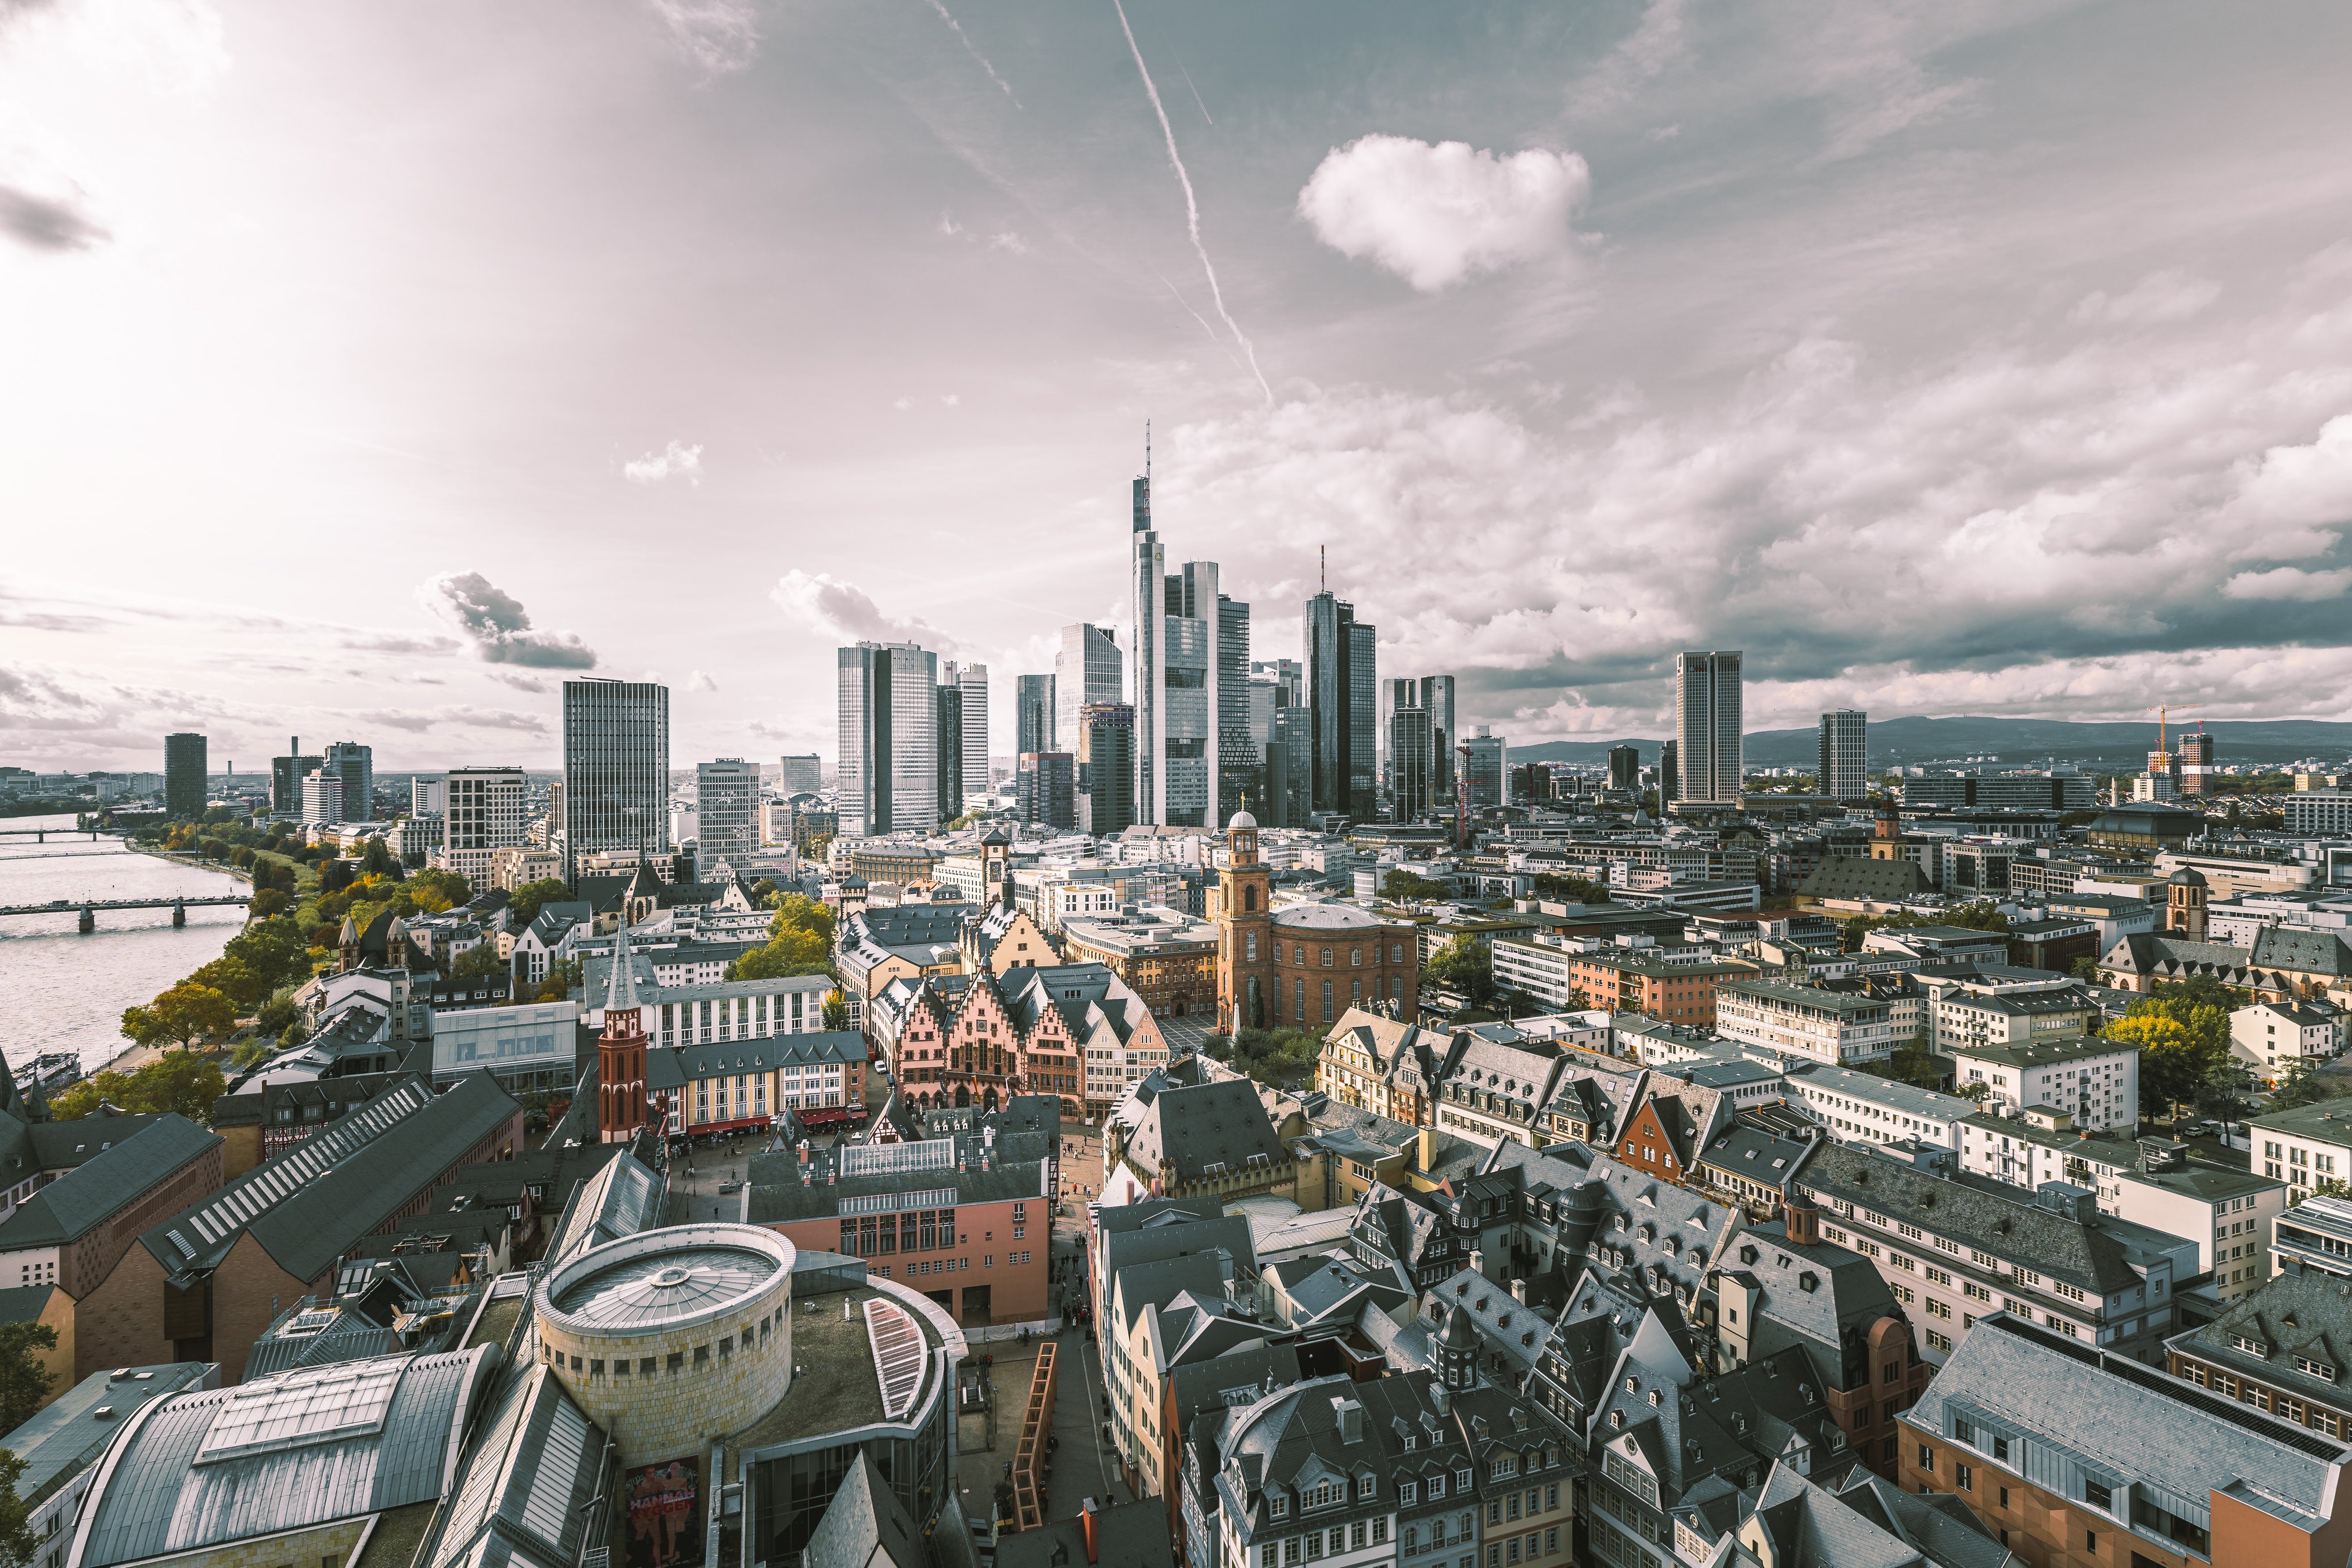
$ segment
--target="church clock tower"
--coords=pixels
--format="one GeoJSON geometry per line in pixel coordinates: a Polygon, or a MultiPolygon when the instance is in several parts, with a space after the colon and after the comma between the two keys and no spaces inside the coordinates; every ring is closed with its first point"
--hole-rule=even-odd
{"type": "Polygon", "coordinates": [[[1269,874],[1259,859],[1257,822],[1245,809],[1234,814],[1228,826],[1229,863],[1220,873],[1218,978],[1219,1026],[1229,1033],[1245,1027],[1265,1027],[1268,1015],[1267,993],[1272,985],[1271,892],[1269,874]]]}

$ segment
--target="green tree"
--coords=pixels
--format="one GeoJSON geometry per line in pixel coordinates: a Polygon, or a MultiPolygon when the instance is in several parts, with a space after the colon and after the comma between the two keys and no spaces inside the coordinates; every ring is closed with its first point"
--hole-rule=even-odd
{"type": "Polygon", "coordinates": [[[1424,877],[1410,870],[1398,868],[1391,870],[1383,879],[1381,890],[1384,898],[1401,901],[1449,900],[1456,895],[1451,884],[1424,877]]]}
{"type": "Polygon", "coordinates": [[[2125,1017],[2108,1026],[2102,1037],[2115,1043],[2137,1047],[2140,1053],[2138,1074],[2143,1113],[2171,1115],[2182,1102],[2194,1100],[2210,1074],[2226,1054],[2226,1045],[2217,1049],[2179,1019],[2144,1000],[2135,1004],[2125,1017]]]}
{"type": "Polygon", "coordinates": [[[427,868],[408,878],[411,893],[419,912],[438,913],[467,901],[473,896],[465,876],[452,871],[427,868]]]}
{"type": "Polygon", "coordinates": [[[835,911],[820,900],[795,892],[783,895],[778,901],[770,926],[771,938],[780,936],[789,929],[814,932],[829,950],[833,942],[835,928],[835,911]]]}
{"type": "MultiPolygon", "coordinates": [[[[35,1322],[0,1324],[0,1423],[5,1423],[5,1431],[13,1432],[37,1413],[54,1384],[54,1376],[38,1358],[38,1352],[55,1351],[59,1343],[55,1328],[35,1322]]],[[[5,1528],[0,1528],[0,1540],[5,1540],[5,1528]]]]}
{"type": "Polygon", "coordinates": [[[270,887],[261,887],[253,896],[248,910],[250,916],[256,919],[264,919],[289,913],[294,909],[294,900],[290,893],[270,887]]]}
{"type": "Polygon", "coordinates": [[[2248,1109],[2247,1092],[2250,1076],[2242,1065],[2227,1057],[2210,1068],[2196,1087],[2193,1099],[2199,1115],[2221,1121],[2226,1135],[2228,1128],[2243,1118],[2248,1109]]]}
{"type": "Polygon", "coordinates": [[[1460,994],[1472,1007],[1484,1008],[1494,997],[1491,953],[1486,946],[1466,934],[1453,938],[1436,952],[1423,970],[1427,980],[1460,994]]]}
{"type": "Polygon", "coordinates": [[[553,964],[532,1000],[543,1002],[563,1001],[567,998],[572,989],[582,984],[582,966],[578,960],[553,964]]]}
{"type": "Polygon", "coordinates": [[[812,931],[788,929],[769,942],[730,963],[726,978],[736,981],[773,979],[799,975],[830,973],[829,951],[821,938],[812,931]]]}
{"type": "Polygon", "coordinates": [[[2279,1086],[2270,1096],[2269,1110],[2285,1110],[2340,1098],[2352,1090],[2342,1078],[2322,1074],[2318,1069],[2320,1064],[2313,1058],[2299,1058],[2290,1065],[2279,1086]]]}
{"type": "Polygon", "coordinates": [[[239,962],[274,990],[308,977],[311,966],[303,935],[290,919],[269,917],[253,921],[224,947],[224,956],[239,962]]]}
{"type": "Polygon", "coordinates": [[[31,1562],[40,1544],[32,1535],[29,1524],[29,1508],[20,1490],[20,1481],[26,1467],[24,1460],[9,1450],[0,1448],[0,1563],[21,1564],[31,1562]]]}
{"type": "Polygon", "coordinates": [[[2076,959],[2071,968],[2071,973],[2074,979],[2092,984],[2097,984],[2099,979],[2099,965],[2097,957],[2086,955],[2076,959]]]}
{"type": "Polygon", "coordinates": [[[1609,902],[1609,889],[1604,885],[1583,878],[1546,873],[1535,875],[1532,881],[1533,890],[1538,899],[1593,904],[1609,902]]]}
{"type": "Polygon", "coordinates": [[[121,1033],[143,1047],[174,1043],[184,1048],[200,1037],[225,1035],[236,1026],[236,1008],[227,996],[212,987],[184,980],[155,997],[148,1005],[127,1008],[122,1015],[121,1033]]]}
{"type": "Polygon", "coordinates": [[[828,994],[824,1004],[823,1021],[824,1028],[829,1032],[841,1032],[848,1030],[851,1026],[849,1005],[845,995],[837,989],[828,994]]]}
{"type": "Polygon", "coordinates": [[[509,972],[509,962],[499,958],[494,943],[487,940],[459,954],[451,968],[453,977],[466,979],[491,976],[509,972]]]}
{"type": "Polygon", "coordinates": [[[239,959],[225,954],[200,967],[187,977],[188,983],[210,987],[222,993],[241,1011],[257,1006],[273,989],[263,978],[239,959]]]}
{"type": "Polygon", "coordinates": [[[183,1051],[162,1056],[130,1073],[108,1070],[75,1083],[52,1100],[52,1117],[59,1121],[79,1120],[95,1111],[102,1102],[133,1113],[176,1112],[199,1125],[208,1125],[215,1103],[226,1089],[226,1079],[215,1061],[183,1051]]]}
{"type": "Polygon", "coordinates": [[[570,885],[560,879],[545,879],[520,884],[509,894],[509,929],[520,930],[532,922],[547,903],[567,901],[571,897],[570,885]]]}
{"type": "Polygon", "coordinates": [[[369,875],[382,876],[398,879],[404,873],[404,868],[397,858],[392,855],[383,838],[376,837],[368,839],[361,862],[363,872],[369,875]]]}

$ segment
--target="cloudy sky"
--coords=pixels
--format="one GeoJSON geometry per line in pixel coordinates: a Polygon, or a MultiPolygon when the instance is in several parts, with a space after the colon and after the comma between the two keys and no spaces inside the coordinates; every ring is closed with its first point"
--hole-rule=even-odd
{"type": "Polygon", "coordinates": [[[1517,741],[1659,731],[1675,647],[1745,648],[1751,729],[1807,722],[1821,709],[2123,719],[2164,698],[2227,716],[2352,718],[2352,11],[2315,5],[1423,5],[685,0],[352,5],[203,0],[0,0],[0,763],[158,767],[162,731],[193,726],[245,766],[302,737],[371,741],[383,768],[557,759],[555,684],[579,669],[672,684],[676,760],[834,747],[832,647],[845,637],[907,635],[994,670],[1002,730],[1015,673],[1045,668],[1056,626],[1121,619],[1127,489],[1152,420],[1159,522],[1171,559],[1213,558],[1255,610],[1257,655],[1297,657],[1297,610],[1328,546],[1331,584],[1381,627],[1381,674],[1458,673],[1468,714],[1517,741]]]}

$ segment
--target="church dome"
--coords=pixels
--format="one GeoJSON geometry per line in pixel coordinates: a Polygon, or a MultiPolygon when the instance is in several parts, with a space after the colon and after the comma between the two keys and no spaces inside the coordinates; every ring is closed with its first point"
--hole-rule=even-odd
{"type": "Polygon", "coordinates": [[[1255,831],[1259,826],[1254,816],[1245,809],[1236,812],[1229,821],[1228,826],[1229,830],[1244,830],[1255,831]]]}
{"type": "Polygon", "coordinates": [[[2207,879],[2194,868],[2184,866],[2171,875],[2169,884],[2187,887],[2207,887],[2207,879]]]}

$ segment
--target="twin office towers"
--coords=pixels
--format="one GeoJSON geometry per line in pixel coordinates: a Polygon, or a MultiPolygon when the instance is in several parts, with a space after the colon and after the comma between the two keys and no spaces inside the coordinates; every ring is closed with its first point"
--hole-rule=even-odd
{"type": "MultiPolygon", "coordinates": [[[[1325,590],[1305,604],[1302,660],[1252,665],[1249,605],[1222,592],[1216,563],[1192,561],[1171,572],[1152,522],[1149,471],[1133,481],[1129,641],[1123,652],[1113,632],[1086,624],[1066,627],[1054,676],[1021,676],[1016,695],[1017,764],[1024,818],[1101,835],[1134,825],[1217,827],[1246,805],[1266,826],[1302,825],[1321,812],[1369,820],[1378,810],[1380,699],[1375,671],[1376,630],[1325,590]]],[[[839,650],[840,829],[844,834],[920,830],[961,815],[962,788],[986,785],[986,671],[971,666],[942,684],[937,657],[915,645],[864,643],[839,650]],[[951,748],[961,752],[960,786],[949,791],[942,761],[951,748]],[[951,744],[945,731],[960,721],[960,742],[951,744]]],[[[1451,729],[1450,680],[1443,728],[1451,729]]]]}

